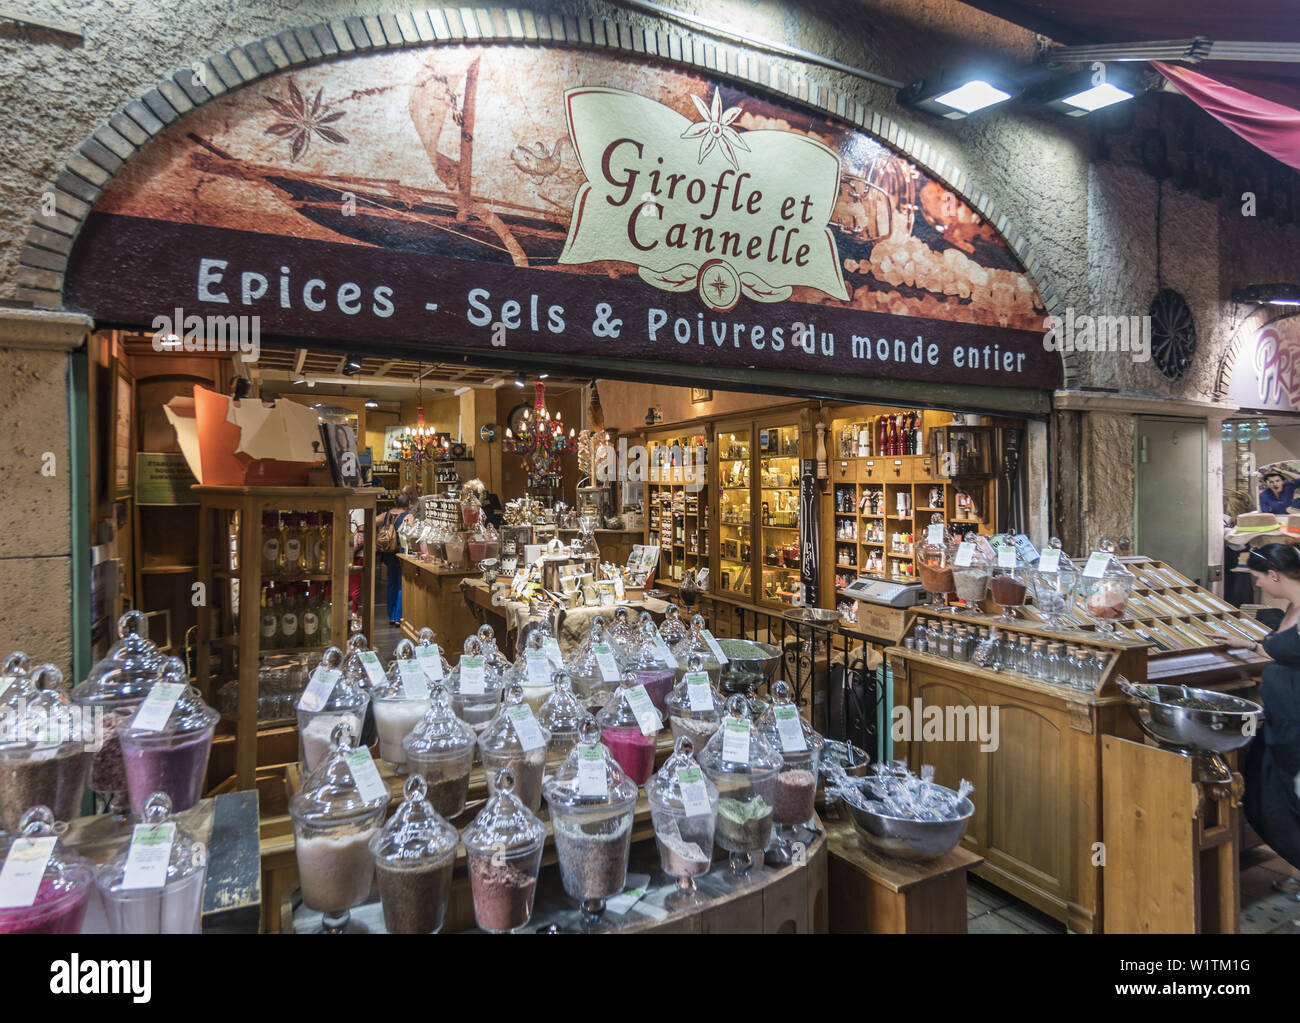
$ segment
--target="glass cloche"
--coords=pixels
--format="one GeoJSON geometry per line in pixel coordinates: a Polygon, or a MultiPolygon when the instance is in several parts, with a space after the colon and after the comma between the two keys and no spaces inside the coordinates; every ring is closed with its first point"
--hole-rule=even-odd
{"type": "Polygon", "coordinates": [[[428,711],[402,743],[409,772],[423,776],[426,783],[426,796],[438,813],[447,818],[455,817],[463,810],[466,802],[477,737],[472,727],[455,715],[449,691],[442,685],[435,685],[432,689],[428,711]]]}
{"type": "Polygon", "coordinates": [[[460,835],[438,812],[428,799],[425,778],[413,774],[405,783],[404,799],[388,822],[370,841],[386,930],[393,934],[435,934],[442,926],[451,892],[453,869],[460,835]]]}
{"type": "Polygon", "coordinates": [[[978,612],[986,594],[993,570],[993,559],[975,542],[968,538],[959,543],[953,554],[952,571],[956,594],[964,609],[978,612]]]}
{"type": "Polygon", "coordinates": [[[300,740],[300,759],[305,773],[311,774],[323,763],[329,750],[333,731],[338,724],[347,724],[353,737],[361,735],[370,701],[370,694],[355,682],[347,678],[342,670],[343,652],[338,647],[330,647],[324,653],[298,703],[297,712],[300,740]]]}
{"type": "Polygon", "coordinates": [[[1053,536],[1032,569],[1031,576],[1035,605],[1045,619],[1048,628],[1059,629],[1066,627],[1065,617],[1070,614],[1074,597],[1080,578],[1079,573],[1061,549],[1061,541],[1053,536]]]}
{"type": "Polygon", "coordinates": [[[707,639],[707,625],[703,615],[692,615],[689,633],[672,648],[677,664],[676,673],[676,681],[680,682],[688,668],[692,655],[698,655],[701,661],[703,670],[709,675],[710,683],[716,687],[720,685],[723,664],[713,650],[707,639]]]}
{"type": "Polygon", "coordinates": [[[632,670],[626,670],[620,685],[596,719],[600,726],[602,740],[631,780],[638,786],[644,784],[652,774],[658,733],[662,727],[662,719],[632,670]]]}
{"type": "Polygon", "coordinates": [[[771,842],[777,776],[785,765],[781,753],[769,745],[761,732],[752,726],[747,699],[738,693],[728,699],[723,723],[698,757],[701,767],[718,788],[719,798],[715,839],[718,846],[729,851],[732,871],[746,874],[752,863],[752,855],[763,852],[771,842]]]}
{"type": "MultiPolygon", "coordinates": [[[[0,907],[0,934],[75,935],[81,933],[95,871],[89,862],[57,840],[54,815],[47,806],[30,807],[19,822],[19,834],[10,839],[0,863],[6,863],[12,858],[31,862],[45,858],[44,870],[33,891],[29,888],[21,904],[0,907]]],[[[18,901],[11,896],[7,901],[18,901]]]]}
{"type": "Polygon", "coordinates": [[[1030,570],[1020,555],[1010,535],[1001,534],[992,539],[996,557],[989,585],[991,599],[1002,608],[1001,621],[1010,622],[1016,619],[1016,608],[1024,605],[1028,589],[1030,570]]]}
{"type": "Polygon", "coordinates": [[[606,622],[603,616],[593,616],[587,635],[565,662],[565,669],[572,679],[575,693],[588,709],[599,709],[603,707],[616,688],[622,675],[623,665],[621,658],[610,638],[606,622]]]}
{"type": "Polygon", "coordinates": [[[948,594],[957,592],[953,569],[958,543],[944,527],[942,514],[935,514],[916,547],[915,561],[923,589],[930,595],[930,604],[937,608],[946,607],[946,598],[948,594]]]}
{"type": "Polygon", "coordinates": [[[693,756],[694,746],[688,736],[677,737],[673,752],[645,787],[662,870],[671,877],[677,878],[679,887],[684,893],[695,893],[695,877],[708,872],[712,861],[719,794],[716,786],[703,772],[693,756]]]}
{"type": "Polygon", "coordinates": [[[382,665],[377,665],[377,654],[369,650],[367,638],[359,632],[348,637],[346,654],[341,665],[344,676],[348,682],[366,694],[368,699],[363,712],[362,725],[358,741],[360,745],[369,747],[375,743],[377,736],[377,727],[375,723],[372,690],[377,685],[382,684],[382,665]],[[368,671],[367,662],[372,666],[368,671]]]}
{"type": "Polygon", "coordinates": [[[613,623],[610,629],[610,637],[621,657],[625,660],[630,659],[634,645],[634,631],[630,613],[628,608],[624,606],[615,607],[613,623]]]}
{"type": "Polygon", "coordinates": [[[416,653],[417,658],[425,668],[425,673],[432,683],[445,680],[450,673],[451,667],[436,641],[436,634],[432,628],[422,627],[417,634],[416,653]]]}
{"type": "Polygon", "coordinates": [[[792,699],[791,687],[782,679],[772,685],[772,703],[756,726],[770,746],[781,753],[784,765],[776,780],[773,820],[776,825],[774,847],[769,852],[769,859],[782,864],[790,862],[796,827],[808,824],[813,817],[821,756],[826,742],[799,713],[792,699]]]}
{"type": "Polygon", "coordinates": [[[590,715],[581,724],[579,741],[553,775],[544,782],[544,792],[551,819],[562,884],[567,895],[581,903],[585,924],[593,925],[604,912],[605,900],[624,889],[638,786],[630,780],[600,739],[601,729],[590,715]]]}
{"type": "Polygon", "coordinates": [[[659,631],[665,642],[672,646],[684,639],[690,632],[688,625],[682,618],[680,607],[674,603],[669,603],[666,610],[663,621],[659,624],[659,631]]]}
{"type": "Polygon", "coordinates": [[[428,679],[416,655],[416,649],[409,639],[401,639],[395,649],[395,657],[383,684],[375,686],[371,693],[381,758],[393,766],[399,774],[405,773],[407,768],[403,742],[424,717],[430,708],[428,679]]]}
{"type": "Polygon", "coordinates": [[[640,623],[635,634],[626,649],[627,655],[624,667],[635,672],[638,680],[645,688],[657,710],[662,714],[666,713],[667,699],[676,681],[677,676],[675,659],[670,650],[663,642],[652,620],[640,623]]]}
{"type": "Polygon", "coordinates": [[[539,724],[524,700],[522,686],[514,684],[507,688],[499,712],[479,737],[479,749],[490,792],[497,772],[503,768],[509,769],[514,778],[516,797],[534,814],[540,807],[549,733],[539,724]]]}
{"type": "Polygon", "coordinates": [[[527,924],[531,916],[547,829],[514,793],[515,781],[511,772],[503,767],[490,778],[492,793],[482,810],[461,835],[467,851],[467,861],[476,922],[482,930],[494,933],[516,931],[527,924]]]}
{"type": "Polygon", "coordinates": [[[725,701],[722,695],[710,682],[699,654],[693,654],[682,679],[671,692],[666,702],[669,726],[675,739],[685,736],[691,740],[693,749],[702,750],[719,727],[725,707],[725,701]]]}
{"type": "Polygon", "coordinates": [[[1115,621],[1124,616],[1128,600],[1135,584],[1134,577],[1121,563],[1115,553],[1116,547],[1113,541],[1107,539],[1102,541],[1101,550],[1090,557],[1081,574],[1078,590],[1085,611],[1097,622],[1099,631],[1113,634],[1115,621]]]}
{"type": "Polygon", "coordinates": [[[23,815],[34,805],[49,806],[57,821],[68,822],[80,814],[92,757],[81,729],[81,717],[65,690],[62,672],[53,664],[43,664],[14,684],[15,690],[27,696],[17,699],[0,721],[0,827],[17,835],[23,815]]]}
{"type": "Polygon", "coordinates": [[[509,675],[509,681],[518,683],[523,687],[525,699],[536,715],[553,691],[552,662],[545,648],[545,634],[539,629],[533,629],[529,634],[524,646],[509,675]]]}
{"type": "Polygon", "coordinates": [[[461,658],[448,677],[447,686],[452,696],[452,705],[456,715],[469,724],[480,734],[496,715],[505,679],[503,671],[486,655],[482,641],[474,634],[465,639],[461,658]]]}
{"type": "Polygon", "coordinates": [[[547,767],[553,767],[562,762],[579,739],[580,725],[589,713],[577,698],[573,691],[571,679],[567,672],[557,671],[552,674],[553,686],[552,693],[544,703],[538,715],[538,721],[550,736],[547,749],[547,767]]]}
{"type": "Polygon", "coordinates": [[[503,678],[510,672],[512,665],[499,648],[495,636],[494,628],[487,624],[482,624],[475,633],[481,645],[487,664],[493,665],[503,678]]]}

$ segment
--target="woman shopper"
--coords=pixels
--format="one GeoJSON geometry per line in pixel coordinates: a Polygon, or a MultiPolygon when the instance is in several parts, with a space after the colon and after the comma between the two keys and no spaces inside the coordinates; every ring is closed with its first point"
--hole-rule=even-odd
{"type": "Polygon", "coordinates": [[[396,496],[393,508],[386,512],[376,522],[376,547],[387,574],[387,584],[386,599],[390,623],[395,628],[400,627],[401,613],[401,562],[398,556],[402,546],[401,525],[409,510],[410,499],[404,491],[396,496]]]}
{"type": "Polygon", "coordinates": [[[1264,668],[1261,683],[1261,700],[1264,706],[1264,724],[1248,748],[1244,767],[1245,786],[1244,809],[1248,821],[1279,857],[1300,870],[1300,626],[1300,551],[1290,545],[1273,543],[1249,552],[1244,566],[1233,571],[1248,571],[1263,593],[1289,602],[1279,627],[1259,643],[1217,632],[1215,638],[1228,646],[1263,652],[1274,661],[1264,668]]]}

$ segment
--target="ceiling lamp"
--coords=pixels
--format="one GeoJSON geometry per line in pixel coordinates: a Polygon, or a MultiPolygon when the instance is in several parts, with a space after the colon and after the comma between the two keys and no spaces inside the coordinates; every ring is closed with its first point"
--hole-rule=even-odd
{"type": "Polygon", "coordinates": [[[566,437],[559,412],[553,418],[545,406],[545,384],[539,381],[534,384],[535,396],[533,408],[524,412],[523,420],[517,433],[507,428],[503,445],[505,450],[521,456],[524,468],[534,477],[558,472],[560,456],[577,450],[576,432],[571,428],[566,437]]]}
{"type": "Polygon", "coordinates": [[[1069,116],[1082,116],[1133,98],[1143,90],[1139,74],[1129,69],[1121,68],[1108,68],[1105,63],[1095,62],[1090,66],[1067,74],[1055,76],[1027,91],[1024,98],[1028,102],[1038,104],[1069,116]]]}
{"type": "Polygon", "coordinates": [[[365,402],[365,407],[368,409],[379,409],[379,402],[373,398],[369,399],[365,402]]]}
{"type": "Polygon", "coordinates": [[[899,91],[897,97],[899,103],[948,119],[962,119],[968,115],[1006,101],[1012,97],[1013,91],[1005,76],[989,72],[956,72],[942,71],[936,75],[915,81],[899,91]]]}
{"type": "Polygon", "coordinates": [[[361,357],[351,354],[346,355],[342,371],[344,375],[350,376],[360,374],[362,367],[362,362],[361,357]]]}
{"type": "Polygon", "coordinates": [[[1300,305],[1300,284],[1290,283],[1248,285],[1234,290],[1231,296],[1235,302],[1250,304],[1264,304],[1284,306],[1293,306],[1300,305]]]}

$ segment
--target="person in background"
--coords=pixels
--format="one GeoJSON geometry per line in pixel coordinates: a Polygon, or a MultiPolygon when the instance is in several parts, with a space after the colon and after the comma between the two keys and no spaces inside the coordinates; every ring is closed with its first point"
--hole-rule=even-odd
{"type": "Polygon", "coordinates": [[[1289,507],[1296,504],[1296,489],[1298,481],[1293,480],[1289,481],[1279,472],[1268,472],[1264,479],[1265,487],[1259,491],[1259,511],[1275,514],[1286,514],[1289,507]]]}
{"type": "Polygon", "coordinates": [[[1300,870],[1300,627],[1300,551],[1291,545],[1274,543],[1249,551],[1244,566],[1232,570],[1248,572],[1263,593],[1289,601],[1278,629],[1259,643],[1219,632],[1211,638],[1230,647],[1262,652],[1273,660],[1263,670],[1260,693],[1265,715],[1263,725],[1248,747],[1243,771],[1245,780],[1244,809],[1247,820],[1280,858],[1300,870]]]}
{"type": "Polygon", "coordinates": [[[386,525],[393,525],[397,540],[397,549],[392,551],[378,551],[380,562],[384,565],[387,577],[386,601],[391,625],[395,628],[400,627],[401,613],[401,562],[398,555],[401,551],[403,542],[400,527],[410,508],[410,499],[405,490],[397,495],[393,508],[386,512],[376,520],[376,535],[386,525]]]}

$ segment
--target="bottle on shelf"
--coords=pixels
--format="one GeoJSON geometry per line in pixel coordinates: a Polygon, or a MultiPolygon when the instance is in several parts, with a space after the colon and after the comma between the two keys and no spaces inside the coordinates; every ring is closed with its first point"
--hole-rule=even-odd
{"type": "Polygon", "coordinates": [[[280,530],[278,514],[274,512],[265,512],[262,518],[262,571],[264,576],[276,575],[280,570],[280,530]]]}
{"type": "Polygon", "coordinates": [[[286,588],[285,595],[281,610],[281,645],[286,648],[293,648],[301,646],[299,604],[297,593],[297,587],[291,585],[286,588]]]}
{"type": "Polygon", "coordinates": [[[275,609],[276,599],[275,584],[271,583],[264,587],[262,597],[260,650],[270,650],[275,648],[279,645],[279,621],[275,609]]]}

